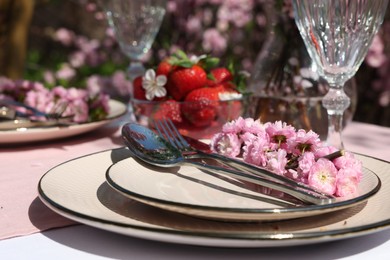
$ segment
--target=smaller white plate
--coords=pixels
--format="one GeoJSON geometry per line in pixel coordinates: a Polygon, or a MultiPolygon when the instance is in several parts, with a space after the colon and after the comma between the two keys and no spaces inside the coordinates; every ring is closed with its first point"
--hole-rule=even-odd
{"type": "Polygon", "coordinates": [[[109,102],[110,111],[108,115],[104,120],[87,123],[83,123],[64,127],[53,126],[55,127],[33,128],[21,128],[16,130],[12,130],[0,131],[0,144],[24,143],[31,142],[51,140],[56,139],[68,137],[77,135],[91,131],[101,127],[109,123],[115,119],[123,115],[127,112],[127,106],[119,101],[111,100],[109,102]]]}
{"type": "Polygon", "coordinates": [[[257,192],[265,188],[255,185],[248,185],[233,179],[229,179],[206,173],[196,168],[189,166],[184,166],[172,168],[164,168],[151,166],[137,161],[132,158],[128,158],[114,164],[107,170],[106,177],[108,184],[126,196],[149,205],[176,212],[199,217],[231,221],[271,221],[289,219],[312,216],[331,212],[351,207],[364,202],[378,191],[381,185],[379,178],[370,170],[363,168],[363,177],[358,189],[358,196],[351,198],[339,198],[335,203],[323,205],[304,205],[298,207],[289,205],[276,205],[268,200],[272,198],[257,192]]]}

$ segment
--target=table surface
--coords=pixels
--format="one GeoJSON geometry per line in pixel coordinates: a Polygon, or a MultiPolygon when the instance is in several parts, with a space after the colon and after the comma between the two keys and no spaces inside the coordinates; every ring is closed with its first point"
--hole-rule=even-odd
{"type": "MultiPolygon", "coordinates": [[[[26,221],[30,221],[27,208],[36,201],[36,186],[40,176],[53,167],[65,161],[87,154],[123,146],[119,133],[120,121],[90,133],[66,139],[42,143],[29,144],[22,146],[6,146],[0,147],[0,163],[2,171],[0,175],[0,189],[2,193],[0,199],[0,235],[6,233],[6,238],[0,241],[0,259],[51,259],[55,257],[61,259],[214,259],[222,258],[227,259],[257,259],[261,258],[284,259],[351,259],[366,259],[371,256],[380,259],[390,259],[390,230],[383,230],[376,233],[355,238],[312,245],[281,248],[244,248],[240,249],[207,247],[173,244],[139,239],[109,232],[83,225],[73,225],[61,228],[51,229],[56,226],[49,223],[40,223],[40,230],[35,230],[37,225],[33,226],[29,229],[26,221]],[[8,201],[13,201],[9,194],[4,194],[6,188],[4,183],[10,180],[6,177],[16,173],[15,162],[21,162],[19,158],[24,158],[17,170],[36,174],[32,181],[34,187],[19,192],[18,196],[32,196],[34,200],[19,204],[7,205],[8,201]],[[7,213],[7,206],[16,208],[7,213]]],[[[345,147],[351,151],[368,155],[390,161],[390,128],[352,122],[347,127],[344,132],[345,147]]],[[[52,212],[54,219],[59,216],[52,212]]],[[[70,224],[64,219],[64,225],[70,224]]]]}

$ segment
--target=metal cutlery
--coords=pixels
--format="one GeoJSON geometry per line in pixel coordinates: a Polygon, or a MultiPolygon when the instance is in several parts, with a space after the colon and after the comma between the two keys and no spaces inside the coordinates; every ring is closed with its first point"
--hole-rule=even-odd
{"type": "MultiPolygon", "coordinates": [[[[244,181],[257,184],[266,187],[286,193],[306,203],[321,205],[332,203],[336,200],[334,197],[323,194],[306,187],[298,185],[292,180],[279,176],[259,167],[250,166],[240,161],[214,154],[207,158],[217,159],[228,165],[233,165],[233,167],[218,166],[192,160],[196,157],[187,157],[170,141],[163,135],[159,135],[147,128],[134,123],[128,123],[122,127],[122,136],[130,151],[138,158],[145,162],[156,166],[165,167],[172,167],[190,164],[200,169],[221,175],[228,176],[244,181]],[[244,169],[252,169],[249,173],[244,169]]],[[[206,158],[206,154],[198,154],[197,158],[206,158]]],[[[192,151],[193,155],[196,152],[192,151]]]]}
{"type": "Polygon", "coordinates": [[[66,103],[62,102],[54,106],[52,110],[48,113],[42,112],[35,108],[16,101],[10,100],[0,100],[0,130],[13,130],[23,128],[45,127],[58,126],[68,126],[72,124],[71,120],[72,116],[62,116],[62,115],[66,109],[67,105],[66,103]],[[21,112],[19,108],[22,108],[26,112],[21,112]]]}

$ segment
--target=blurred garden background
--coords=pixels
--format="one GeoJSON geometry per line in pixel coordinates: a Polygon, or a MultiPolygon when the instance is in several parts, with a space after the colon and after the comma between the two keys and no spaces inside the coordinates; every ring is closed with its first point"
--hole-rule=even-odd
{"type": "MultiPolygon", "coordinates": [[[[113,34],[108,26],[98,1],[92,0],[0,0],[0,75],[44,82],[48,88],[58,85],[82,87],[89,85],[95,85],[119,95],[126,95],[131,89],[131,84],[126,77],[127,58],[121,53],[113,34]],[[26,45],[13,43],[7,47],[6,39],[10,34],[16,20],[24,20],[26,31],[26,45]],[[18,63],[17,59],[23,59],[23,64],[18,63]]],[[[178,49],[197,55],[208,53],[221,58],[222,63],[234,62],[238,69],[253,72],[256,60],[269,36],[272,20],[276,15],[293,26],[291,1],[285,0],[168,0],[166,16],[152,49],[145,59],[146,67],[153,67],[158,62],[178,49]],[[278,11],[270,14],[270,5],[278,11]]],[[[354,120],[386,126],[390,126],[390,9],[388,9],[384,24],[374,41],[364,62],[355,77],[358,99],[354,120]]],[[[20,35],[15,35],[19,40],[24,38],[20,35]]],[[[283,29],[290,32],[288,27],[283,29]]]]}

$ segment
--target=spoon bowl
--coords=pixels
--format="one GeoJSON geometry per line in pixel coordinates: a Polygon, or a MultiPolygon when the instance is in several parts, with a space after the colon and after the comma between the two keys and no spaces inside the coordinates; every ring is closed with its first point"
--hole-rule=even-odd
{"type": "Polygon", "coordinates": [[[148,163],[156,166],[165,167],[171,167],[179,165],[183,163],[184,158],[179,150],[173,146],[166,140],[155,133],[151,130],[147,128],[140,125],[131,123],[126,125],[122,128],[122,136],[126,144],[131,152],[138,158],[148,163]]]}

